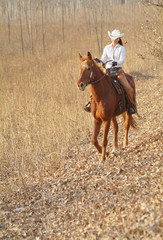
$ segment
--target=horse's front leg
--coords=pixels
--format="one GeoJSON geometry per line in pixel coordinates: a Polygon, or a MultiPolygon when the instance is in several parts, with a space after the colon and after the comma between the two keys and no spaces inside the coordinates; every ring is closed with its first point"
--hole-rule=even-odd
{"type": "Polygon", "coordinates": [[[115,116],[114,118],[113,116],[112,120],[112,124],[114,136],[113,141],[113,148],[112,152],[115,153],[116,153],[116,152],[118,149],[118,124],[115,116]]]}
{"type": "Polygon", "coordinates": [[[93,145],[95,146],[99,153],[102,153],[102,147],[99,145],[97,137],[98,137],[100,131],[101,125],[102,124],[101,120],[98,120],[94,119],[94,128],[92,137],[92,141],[91,139],[93,145]]]}
{"type": "Polygon", "coordinates": [[[109,132],[111,119],[109,119],[109,120],[104,122],[104,131],[103,135],[102,148],[102,153],[101,160],[104,161],[105,160],[106,150],[107,143],[108,141],[107,142],[108,132],[109,132]]]}

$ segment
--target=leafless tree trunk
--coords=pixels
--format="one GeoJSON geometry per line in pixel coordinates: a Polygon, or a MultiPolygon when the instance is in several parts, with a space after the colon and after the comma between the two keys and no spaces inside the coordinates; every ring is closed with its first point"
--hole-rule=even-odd
{"type": "Polygon", "coordinates": [[[10,20],[10,12],[9,5],[9,1],[7,1],[7,12],[8,26],[8,41],[10,44],[11,37],[11,33],[10,20]]]}
{"type": "Polygon", "coordinates": [[[104,0],[102,0],[102,1],[101,5],[102,3],[101,7],[100,12],[101,10],[100,16],[101,14],[101,24],[100,29],[101,27],[100,32],[101,37],[101,41],[100,48],[102,53],[103,49],[103,24],[104,10],[104,0]]]}
{"type": "Polygon", "coordinates": [[[76,0],[73,0],[73,8],[74,16],[75,18],[76,10],[76,0]]]}
{"type": "Polygon", "coordinates": [[[25,15],[26,19],[26,23],[28,35],[30,46],[31,53],[34,54],[33,39],[33,33],[32,18],[32,0],[28,0],[26,3],[25,1],[26,5],[24,7],[25,15]]]}
{"type": "Polygon", "coordinates": [[[85,18],[86,22],[86,23],[88,27],[88,31],[91,36],[91,20],[90,7],[90,3],[88,2],[83,2],[84,15],[86,16],[86,20],[85,18]]]}
{"type": "Polygon", "coordinates": [[[27,29],[29,42],[30,42],[30,36],[29,23],[29,17],[28,13],[29,11],[28,6],[28,2],[29,1],[25,2],[24,10],[25,14],[26,22],[27,29]]]}
{"type": "Polygon", "coordinates": [[[29,12],[30,20],[30,26],[29,24],[30,28],[30,33],[31,47],[31,51],[33,55],[34,53],[33,38],[33,32],[32,17],[32,0],[30,0],[29,5],[29,10],[30,14],[29,12]]]}
{"type": "Polygon", "coordinates": [[[42,21],[42,41],[43,51],[45,54],[45,31],[44,18],[44,12],[43,5],[43,1],[41,0],[41,7],[42,21]]]}
{"type": "Polygon", "coordinates": [[[98,32],[98,18],[97,20],[98,15],[98,11],[97,6],[98,8],[97,0],[95,1],[96,0],[91,1],[93,0],[89,0],[89,6],[92,12],[94,27],[95,32],[96,36],[97,43],[99,54],[101,53],[100,44],[100,42],[98,32]]]}
{"type": "Polygon", "coordinates": [[[62,39],[64,43],[65,39],[65,35],[64,22],[64,15],[65,11],[64,6],[64,0],[61,0],[61,4],[62,14],[62,39]]]}
{"type": "Polygon", "coordinates": [[[19,0],[19,17],[20,31],[20,38],[21,42],[22,54],[24,58],[24,44],[23,35],[22,24],[22,20],[21,9],[22,11],[21,4],[21,0],[19,0]]]}

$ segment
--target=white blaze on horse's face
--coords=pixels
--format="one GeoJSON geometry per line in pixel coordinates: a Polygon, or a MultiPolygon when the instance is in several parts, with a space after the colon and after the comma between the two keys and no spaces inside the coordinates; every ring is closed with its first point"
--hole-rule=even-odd
{"type": "Polygon", "coordinates": [[[82,62],[81,63],[81,64],[79,76],[78,86],[80,90],[84,91],[86,87],[89,80],[90,80],[91,72],[91,63],[89,61],[85,60],[82,62]]]}

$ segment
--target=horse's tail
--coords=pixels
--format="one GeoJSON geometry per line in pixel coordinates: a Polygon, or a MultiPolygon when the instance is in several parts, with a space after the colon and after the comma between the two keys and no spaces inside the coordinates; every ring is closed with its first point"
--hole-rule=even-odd
{"type": "MultiPolygon", "coordinates": [[[[136,121],[131,114],[130,119],[130,124],[134,129],[138,129],[138,126],[136,121]]],[[[123,114],[124,122],[125,120],[125,118],[127,113],[125,111],[123,114]]]]}
{"type": "MultiPolygon", "coordinates": [[[[135,82],[132,76],[128,74],[125,73],[127,79],[131,87],[132,87],[134,91],[133,98],[135,103],[136,111],[136,115],[139,117],[137,118],[142,118],[139,114],[137,108],[136,93],[136,89],[135,82]]],[[[132,115],[131,116],[130,120],[130,124],[133,128],[137,129],[138,127],[136,120],[134,119],[132,115]]],[[[125,114],[123,116],[125,121],[125,114]]]]}
{"type": "MultiPolygon", "coordinates": [[[[136,106],[136,115],[139,116],[137,117],[141,119],[142,118],[138,112],[137,108],[136,93],[136,88],[134,78],[130,75],[125,73],[127,79],[130,85],[133,89],[134,90],[134,94],[133,99],[134,97],[134,101],[136,104],[135,108],[136,106]]],[[[130,121],[136,121],[134,119],[130,121]]],[[[135,125],[134,122],[133,125],[135,125]]]]}
{"type": "Polygon", "coordinates": [[[138,129],[138,126],[136,120],[132,117],[134,116],[131,116],[130,121],[131,126],[136,129],[138,129]]]}
{"type": "Polygon", "coordinates": [[[141,115],[138,113],[137,106],[136,95],[135,88],[134,91],[134,100],[136,104],[135,108],[136,106],[136,114],[140,120],[141,119],[142,119],[141,115]]]}

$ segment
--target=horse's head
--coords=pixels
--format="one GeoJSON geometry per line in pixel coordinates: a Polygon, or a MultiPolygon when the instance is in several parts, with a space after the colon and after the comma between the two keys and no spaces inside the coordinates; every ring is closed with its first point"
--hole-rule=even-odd
{"type": "Polygon", "coordinates": [[[82,57],[80,53],[79,55],[80,61],[80,65],[79,78],[78,83],[77,83],[80,90],[84,91],[86,86],[89,84],[90,84],[93,73],[93,60],[90,52],[88,52],[86,57],[82,57]]]}

